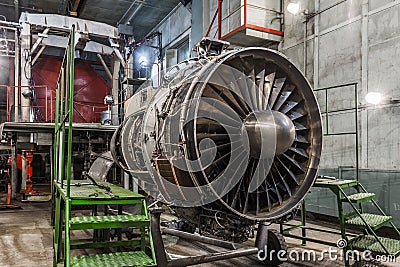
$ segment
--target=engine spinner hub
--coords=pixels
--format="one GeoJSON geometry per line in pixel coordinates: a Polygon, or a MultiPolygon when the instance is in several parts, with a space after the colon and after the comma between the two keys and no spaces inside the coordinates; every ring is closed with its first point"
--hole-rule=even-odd
{"type": "Polygon", "coordinates": [[[275,143],[275,154],[280,155],[287,151],[288,149],[293,143],[295,139],[295,126],[288,116],[278,111],[272,110],[266,110],[262,111],[256,111],[248,115],[244,121],[243,125],[247,132],[250,145],[250,153],[253,158],[266,158],[271,155],[270,146],[275,143]]]}

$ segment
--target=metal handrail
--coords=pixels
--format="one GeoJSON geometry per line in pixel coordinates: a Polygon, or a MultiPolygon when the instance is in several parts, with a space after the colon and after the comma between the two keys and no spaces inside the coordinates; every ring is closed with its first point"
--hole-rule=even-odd
{"type": "Polygon", "coordinates": [[[56,87],[56,103],[54,141],[54,177],[53,177],[55,186],[59,186],[65,190],[65,212],[64,217],[65,228],[64,232],[65,238],[64,252],[65,258],[65,265],[70,266],[70,232],[69,223],[71,215],[71,203],[70,194],[72,167],[72,132],[73,110],[74,103],[73,99],[74,95],[74,70],[75,48],[75,25],[72,25],[67,46],[56,87]],[[66,159],[66,164],[64,163],[65,159],[65,152],[67,152],[66,159]],[[66,135],[66,129],[68,130],[66,135]]]}
{"type": "MultiPolygon", "coordinates": [[[[338,187],[338,188],[342,194],[346,199],[353,209],[364,223],[368,230],[374,237],[385,251],[387,254],[391,254],[390,253],[386,247],[383,244],[379,238],[376,234],[372,229],[370,225],[368,224],[359,211],[354,205],[348,197],[347,195],[342,188],[338,187]]],[[[359,182],[358,185],[360,185],[359,182]]]]}
{"type": "Polygon", "coordinates": [[[359,181],[359,142],[358,119],[358,114],[359,110],[358,101],[358,82],[352,82],[350,83],[342,84],[338,85],[320,88],[314,90],[314,92],[325,91],[325,121],[326,133],[324,133],[324,136],[347,135],[355,135],[355,154],[356,160],[355,158],[356,164],[356,180],[359,181]],[[337,110],[333,111],[329,111],[328,102],[328,90],[336,89],[345,87],[352,86],[354,87],[354,96],[355,104],[354,108],[350,109],[337,110]],[[342,111],[348,111],[350,110],[355,110],[355,131],[349,132],[333,133],[329,133],[329,114],[330,114],[342,111]]]}
{"type": "MultiPolygon", "coordinates": [[[[387,216],[386,214],[374,199],[371,199],[371,201],[378,210],[382,215],[387,216]]],[[[394,228],[398,235],[400,235],[400,231],[399,230],[393,222],[391,222],[393,221],[389,222],[392,227],[394,228]]],[[[366,193],[368,193],[368,192],[363,185],[359,183],[359,187],[366,193]]]]}

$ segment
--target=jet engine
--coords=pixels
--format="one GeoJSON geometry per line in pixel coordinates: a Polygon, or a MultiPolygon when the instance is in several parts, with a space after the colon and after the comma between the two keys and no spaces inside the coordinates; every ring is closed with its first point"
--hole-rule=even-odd
{"type": "Polygon", "coordinates": [[[165,72],[162,85],[156,89],[151,87],[141,88],[130,100],[126,112],[126,118],[114,135],[111,146],[114,159],[121,167],[139,180],[139,184],[149,195],[171,207],[181,217],[193,224],[202,226],[203,230],[218,236],[236,235],[242,242],[248,236],[249,226],[261,221],[275,221],[287,217],[297,208],[315,181],[321,153],[322,137],[320,112],[311,86],[299,70],[283,55],[276,51],[264,48],[246,48],[213,55],[204,55],[182,62],[165,72]]]}

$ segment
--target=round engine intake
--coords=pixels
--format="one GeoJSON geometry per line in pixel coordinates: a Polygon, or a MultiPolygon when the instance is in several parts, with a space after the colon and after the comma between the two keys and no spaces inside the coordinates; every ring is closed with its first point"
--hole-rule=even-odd
{"type": "Polygon", "coordinates": [[[132,99],[140,99],[128,107],[129,114],[113,138],[112,151],[114,157],[121,167],[140,179],[141,185],[147,193],[179,209],[197,210],[201,208],[220,210],[237,217],[252,221],[264,221],[277,219],[292,211],[303,199],[315,180],[321,152],[322,136],[320,112],[312,89],[303,75],[286,57],[275,51],[262,48],[248,48],[229,52],[213,58],[202,58],[187,60],[170,69],[164,76],[163,84],[159,89],[144,88],[132,99]],[[154,95],[145,99],[144,94],[154,95]]]}

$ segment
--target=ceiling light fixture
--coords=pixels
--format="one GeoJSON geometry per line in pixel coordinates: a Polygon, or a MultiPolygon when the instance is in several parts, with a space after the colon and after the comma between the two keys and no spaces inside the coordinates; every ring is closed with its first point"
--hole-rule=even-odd
{"type": "Polygon", "coordinates": [[[148,61],[146,57],[144,56],[140,56],[138,61],[141,66],[143,67],[148,65],[148,61]]]}
{"type": "Polygon", "coordinates": [[[366,102],[370,104],[376,105],[382,102],[383,98],[381,93],[375,92],[369,92],[365,97],[366,102]]]}
{"type": "Polygon", "coordinates": [[[300,4],[298,3],[294,3],[292,2],[288,4],[287,9],[288,12],[294,15],[297,15],[299,13],[300,9],[300,4]]]}

